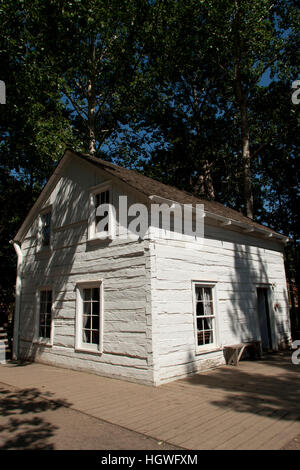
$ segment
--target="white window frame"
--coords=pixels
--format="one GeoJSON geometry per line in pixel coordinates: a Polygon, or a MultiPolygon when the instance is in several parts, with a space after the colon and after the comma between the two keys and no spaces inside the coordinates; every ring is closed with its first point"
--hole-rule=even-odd
{"type": "Polygon", "coordinates": [[[219,349],[220,348],[219,333],[218,322],[217,299],[217,283],[210,281],[192,281],[193,308],[194,325],[194,329],[195,343],[196,353],[203,353],[219,349]],[[196,295],[196,287],[206,288],[210,288],[212,292],[213,320],[213,333],[214,339],[213,343],[201,345],[198,345],[197,324],[197,312],[196,308],[197,304],[196,295]]]}
{"type": "Polygon", "coordinates": [[[54,302],[55,304],[54,297],[54,291],[52,287],[48,286],[42,286],[37,289],[36,294],[36,311],[35,334],[35,342],[46,346],[53,346],[54,336],[54,302]],[[41,292],[44,291],[51,291],[52,293],[51,316],[51,331],[50,338],[41,337],[39,334],[40,324],[40,308],[41,292]]]}
{"type": "Polygon", "coordinates": [[[50,251],[52,250],[52,205],[51,205],[42,209],[39,214],[38,221],[38,250],[44,252],[50,251]],[[50,220],[51,220],[50,224],[49,245],[43,245],[42,233],[43,227],[43,216],[48,213],[49,213],[51,214],[50,220]]]}
{"type": "Polygon", "coordinates": [[[115,234],[116,221],[115,210],[113,206],[113,196],[112,185],[111,181],[107,181],[90,189],[89,200],[89,207],[88,230],[88,240],[111,240],[114,238],[115,234]],[[109,190],[110,198],[109,202],[110,206],[108,216],[109,220],[108,225],[109,231],[96,232],[96,196],[101,193],[109,190]]]}
{"type": "Polygon", "coordinates": [[[104,316],[104,298],[103,279],[99,280],[85,281],[80,281],[76,283],[76,324],[75,347],[75,351],[90,352],[88,353],[103,354],[103,338],[104,316]],[[99,344],[88,344],[82,342],[82,326],[83,304],[83,290],[87,288],[96,288],[99,287],[99,344]]]}

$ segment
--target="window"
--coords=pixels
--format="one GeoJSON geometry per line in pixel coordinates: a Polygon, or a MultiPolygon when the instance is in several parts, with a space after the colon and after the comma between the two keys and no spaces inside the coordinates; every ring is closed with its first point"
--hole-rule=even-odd
{"type": "Polygon", "coordinates": [[[48,211],[41,214],[40,217],[40,235],[41,233],[40,240],[40,244],[41,248],[50,248],[51,228],[51,211],[48,210],[48,211]]]}
{"type": "Polygon", "coordinates": [[[112,202],[112,192],[110,182],[105,182],[91,189],[90,196],[90,212],[89,217],[88,238],[89,240],[98,239],[103,239],[112,238],[114,234],[115,218],[115,211],[112,202]]]}
{"type": "Polygon", "coordinates": [[[80,350],[84,350],[97,352],[101,352],[102,348],[102,334],[103,330],[102,323],[103,318],[102,311],[103,302],[102,287],[102,283],[98,281],[91,283],[78,283],[77,288],[76,324],[76,348],[80,350]]]}
{"type": "Polygon", "coordinates": [[[211,347],[216,345],[216,327],[215,308],[213,295],[214,291],[214,286],[210,285],[201,285],[196,283],[194,286],[194,302],[195,318],[196,340],[196,344],[198,348],[207,347],[211,347]]]}
{"type": "Polygon", "coordinates": [[[38,322],[37,329],[38,331],[37,336],[39,340],[44,340],[49,343],[52,341],[52,290],[47,289],[38,291],[38,322]]]}
{"type": "Polygon", "coordinates": [[[104,226],[103,230],[100,229],[100,222],[105,219],[108,219],[108,215],[109,215],[108,211],[104,211],[104,215],[97,215],[97,209],[103,205],[105,204],[109,204],[110,202],[110,192],[109,190],[105,190],[95,195],[95,208],[96,214],[95,213],[96,226],[96,232],[103,232],[101,231],[109,232],[109,222],[107,222],[104,226]]]}

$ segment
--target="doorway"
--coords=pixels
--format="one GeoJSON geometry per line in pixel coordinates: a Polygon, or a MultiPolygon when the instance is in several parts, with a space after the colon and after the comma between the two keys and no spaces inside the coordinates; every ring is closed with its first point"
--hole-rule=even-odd
{"type": "Polygon", "coordinates": [[[270,314],[269,303],[269,288],[265,287],[258,287],[257,290],[258,308],[258,312],[259,326],[261,335],[262,347],[263,350],[269,350],[273,348],[272,339],[272,334],[270,314]]]}

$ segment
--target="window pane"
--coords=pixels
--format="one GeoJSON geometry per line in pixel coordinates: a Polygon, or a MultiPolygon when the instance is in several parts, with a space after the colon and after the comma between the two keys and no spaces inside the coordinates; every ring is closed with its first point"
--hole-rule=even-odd
{"type": "Polygon", "coordinates": [[[205,315],[213,315],[213,306],[212,302],[208,302],[204,304],[205,311],[205,315]]]}
{"type": "Polygon", "coordinates": [[[91,290],[90,288],[88,289],[84,289],[83,291],[84,295],[83,297],[85,301],[91,300],[91,290]]]}
{"type": "Polygon", "coordinates": [[[197,302],[196,309],[196,315],[199,316],[203,316],[204,314],[204,310],[203,303],[201,302],[197,302]]]}
{"type": "Polygon", "coordinates": [[[99,330],[99,316],[94,316],[90,317],[92,318],[92,329],[95,330],[99,330]]]}
{"type": "Polygon", "coordinates": [[[90,332],[91,334],[90,330],[83,330],[82,335],[82,339],[83,343],[90,343],[90,332]]]}
{"type": "Polygon", "coordinates": [[[40,305],[40,313],[46,313],[47,309],[47,304],[45,302],[41,302],[40,305]]]}
{"type": "Polygon", "coordinates": [[[51,212],[47,212],[49,213],[44,214],[41,216],[42,224],[42,244],[43,246],[47,246],[50,244],[50,240],[51,220],[51,212]]]}
{"type": "Polygon", "coordinates": [[[204,328],[203,319],[199,318],[197,318],[197,330],[203,330],[204,328]]]}
{"type": "Polygon", "coordinates": [[[44,223],[45,226],[49,226],[50,225],[51,217],[51,212],[47,212],[47,213],[43,215],[43,219],[44,223]]]}
{"type": "Polygon", "coordinates": [[[46,338],[50,338],[51,334],[51,330],[50,326],[47,326],[45,329],[45,336],[46,338]]]}
{"type": "Polygon", "coordinates": [[[204,288],[204,307],[205,315],[213,315],[213,311],[212,296],[212,289],[210,288],[204,288]]]}
{"type": "Polygon", "coordinates": [[[50,227],[44,227],[42,233],[42,242],[43,246],[49,246],[50,242],[50,227]]]}
{"type": "MultiPolygon", "coordinates": [[[[103,204],[109,204],[110,200],[110,192],[111,191],[107,190],[95,195],[95,201],[96,211],[99,206],[103,204]]],[[[96,231],[99,231],[97,227],[100,221],[104,219],[104,218],[108,216],[108,212],[106,211],[105,211],[103,216],[97,215],[96,218],[96,231]]],[[[104,228],[104,231],[108,231],[109,228],[107,223],[104,228]]]]}
{"type": "Polygon", "coordinates": [[[196,289],[196,300],[198,301],[202,301],[203,299],[203,288],[199,287],[194,288],[196,289]]]}
{"type": "Polygon", "coordinates": [[[204,299],[207,303],[207,301],[212,301],[212,295],[211,288],[204,288],[204,299]]]}
{"type": "Polygon", "coordinates": [[[197,335],[198,337],[198,344],[199,346],[204,344],[203,333],[204,332],[199,332],[199,330],[197,335]]]}
{"type": "Polygon", "coordinates": [[[204,336],[205,344],[209,344],[213,343],[213,331],[211,330],[208,330],[204,331],[204,336]]]}
{"type": "Polygon", "coordinates": [[[84,304],[83,313],[86,315],[90,315],[91,313],[91,302],[84,302],[83,306],[84,304]]]}
{"type": "Polygon", "coordinates": [[[92,300],[99,300],[99,288],[93,288],[92,291],[92,300]]]}
{"type": "Polygon", "coordinates": [[[40,301],[42,302],[46,302],[47,300],[47,291],[41,291],[40,294],[40,301]]]}
{"type": "Polygon", "coordinates": [[[92,331],[92,343],[95,344],[99,344],[99,332],[97,331],[92,331]]]}
{"type": "Polygon", "coordinates": [[[93,302],[92,305],[92,314],[95,315],[99,315],[99,302],[93,302]]]}
{"type": "Polygon", "coordinates": [[[89,316],[83,315],[83,328],[90,329],[91,327],[91,317],[89,316]]]}

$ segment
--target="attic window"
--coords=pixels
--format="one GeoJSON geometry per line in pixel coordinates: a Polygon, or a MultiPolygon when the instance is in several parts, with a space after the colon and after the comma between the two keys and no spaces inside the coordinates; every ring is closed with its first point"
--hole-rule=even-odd
{"type": "Polygon", "coordinates": [[[101,223],[104,219],[108,219],[108,215],[109,215],[108,211],[104,211],[104,215],[97,215],[97,209],[104,205],[105,204],[109,204],[110,202],[110,190],[106,190],[94,195],[95,196],[95,210],[96,232],[102,232],[100,231],[109,232],[109,222],[107,222],[104,226],[102,231],[100,227],[101,223]]]}
{"type": "Polygon", "coordinates": [[[40,244],[41,248],[50,248],[51,236],[51,210],[47,210],[40,215],[40,244]]]}
{"type": "Polygon", "coordinates": [[[90,200],[89,219],[88,240],[103,239],[111,239],[114,233],[115,219],[115,212],[112,203],[112,191],[110,182],[106,182],[90,189],[90,200]]]}

